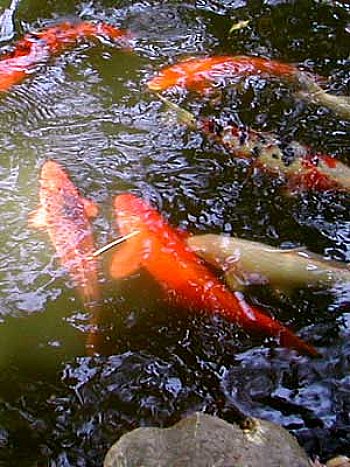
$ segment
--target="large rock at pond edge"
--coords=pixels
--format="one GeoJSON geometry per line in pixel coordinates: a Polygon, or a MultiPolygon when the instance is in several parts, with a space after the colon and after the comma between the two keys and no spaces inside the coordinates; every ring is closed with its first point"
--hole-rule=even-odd
{"type": "Polygon", "coordinates": [[[232,425],[219,418],[200,413],[196,413],[190,417],[184,419],[170,428],[160,428],[148,427],[136,429],[124,435],[111,447],[105,458],[104,467],[185,467],[220,467],[310,467],[307,456],[294,438],[283,428],[270,422],[252,418],[252,426],[243,430],[237,425],[232,425]]]}

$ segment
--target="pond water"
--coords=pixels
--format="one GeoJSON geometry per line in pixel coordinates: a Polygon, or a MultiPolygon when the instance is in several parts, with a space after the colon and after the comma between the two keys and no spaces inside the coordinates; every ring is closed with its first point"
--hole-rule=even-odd
{"type": "MultiPolygon", "coordinates": [[[[124,51],[107,43],[84,41],[39,67],[31,76],[0,97],[0,189],[0,465],[98,466],[112,443],[127,430],[146,425],[166,426],[197,409],[234,421],[236,406],[245,413],[279,423],[295,434],[310,455],[326,459],[339,453],[350,455],[350,404],[349,283],[333,292],[300,290],[289,296],[277,297],[268,289],[251,290],[246,299],[265,308],[317,347],[323,356],[313,360],[277,346],[275,342],[248,335],[219,317],[191,314],[189,310],[172,307],[164,301],[158,285],[144,271],[116,283],[107,274],[110,255],[106,255],[101,283],[103,290],[103,344],[100,356],[88,357],[84,350],[89,318],[68,277],[56,259],[47,234],[28,228],[28,214],[37,207],[40,167],[49,157],[62,163],[83,195],[97,201],[101,211],[93,226],[100,247],[115,237],[111,202],[115,195],[129,190],[152,202],[172,224],[196,233],[225,233],[278,246],[305,247],[326,257],[350,261],[350,195],[343,193],[303,193],[287,197],[280,183],[263,173],[248,174],[245,166],[196,131],[190,131],[145,88],[145,82],[163,66],[181,58],[209,54],[253,54],[294,63],[327,78],[326,85],[330,92],[350,95],[350,8],[346,1],[247,1],[243,0],[165,1],[51,1],[21,0],[15,19],[17,40],[26,32],[69,18],[105,21],[132,31],[135,51],[124,51]],[[241,20],[250,20],[246,28],[229,33],[231,26],[241,20]]],[[[284,83],[253,77],[227,92],[219,103],[195,94],[169,93],[170,99],[196,113],[231,117],[259,130],[273,131],[333,155],[350,165],[350,122],[340,120],[330,111],[298,100],[284,83]]]]}

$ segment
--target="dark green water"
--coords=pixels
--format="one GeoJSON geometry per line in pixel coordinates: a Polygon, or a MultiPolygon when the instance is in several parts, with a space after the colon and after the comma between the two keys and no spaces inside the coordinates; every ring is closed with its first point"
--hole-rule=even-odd
{"type": "MultiPolygon", "coordinates": [[[[102,357],[86,358],[84,347],[88,318],[64,270],[58,265],[47,235],[28,229],[27,216],[37,206],[39,167],[50,157],[64,165],[83,194],[99,203],[102,212],[94,224],[99,246],[113,237],[112,200],[114,195],[129,190],[151,201],[173,223],[194,232],[229,233],[278,246],[304,246],[329,258],[350,261],[350,196],[337,193],[301,194],[293,198],[285,196],[278,182],[259,172],[248,178],[246,168],[202,137],[180,125],[145,88],[144,82],[163,66],[184,57],[209,53],[256,54],[297,64],[328,78],[326,86],[333,93],[350,94],[350,9],[344,2],[300,1],[239,1],[87,2],[22,0],[16,16],[17,38],[50,22],[73,17],[105,21],[130,29],[134,34],[135,54],[101,43],[83,43],[55,58],[0,98],[0,217],[0,465],[100,466],[107,449],[122,433],[141,425],[165,426],[198,409],[232,420],[237,406],[246,413],[280,423],[295,434],[310,454],[326,459],[338,453],[350,454],[350,404],[349,285],[334,292],[297,291],[292,297],[277,298],[268,290],[250,292],[249,301],[262,305],[320,349],[322,358],[311,361],[264,340],[245,335],[222,319],[195,315],[167,306],[152,278],[142,273],[115,284],[106,274],[101,280],[104,292],[104,346],[102,357]],[[248,27],[228,35],[231,25],[240,20],[250,20],[248,27]]],[[[226,93],[222,102],[214,106],[194,95],[172,94],[171,99],[194,111],[233,117],[259,130],[274,131],[335,156],[350,165],[350,123],[339,120],[331,111],[296,100],[288,88],[277,81],[251,78],[238,88],[226,93]]]]}

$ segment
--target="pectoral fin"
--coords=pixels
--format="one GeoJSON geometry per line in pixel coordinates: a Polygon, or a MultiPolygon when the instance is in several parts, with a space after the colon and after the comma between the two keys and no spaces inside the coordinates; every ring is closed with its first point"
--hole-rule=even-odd
{"type": "Polygon", "coordinates": [[[83,200],[84,210],[87,216],[90,218],[96,217],[98,213],[98,207],[96,203],[95,202],[84,198],[83,200]]]}
{"type": "Polygon", "coordinates": [[[39,229],[43,229],[47,227],[46,215],[45,210],[41,205],[38,209],[29,214],[28,222],[30,227],[39,229]]]}
{"type": "Polygon", "coordinates": [[[258,273],[249,273],[241,270],[237,267],[231,268],[225,274],[225,278],[228,285],[232,291],[243,291],[246,287],[254,285],[267,285],[269,282],[267,278],[263,275],[258,273]]]}
{"type": "Polygon", "coordinates": [[[228,286],[233,292],[237,291],[242,292],[245,290],[246,286],[236,275],[232,274],[226,274],[225,279],[226,282],[228,286]]]}
{"type": "Polygon", "coordinates": [[[114,255],[112,261],[110,268],[110,272],[111,276],[115,279],[121,279],[126,277],[132,274],[138,270],[141,266],[141,252],[139,242],[130,240],[120,246],[114,255]]]}

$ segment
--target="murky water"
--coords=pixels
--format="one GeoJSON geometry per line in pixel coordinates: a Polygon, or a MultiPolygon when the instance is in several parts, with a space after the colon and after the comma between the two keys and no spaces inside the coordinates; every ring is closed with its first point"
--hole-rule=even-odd
{"type": "MultiPolygon", "coordinates": [[[[223,320],[169,307],[163,300],[157,285],[144,272],[115,284],[106,274],[100,279],[104,292],[104,348],[101,357],[85,357],[85,343],[88,318],[64,270],[58,264],[46,233],[30,230],[27,216],[38,204],[38,177],[41,164],[50,157],[65,166],[82,193],[100,204],[100,214],[94,225],[99,246],[113,238],[112,198],[117,194],[129,190],[153,202],[172,223],[194,232],[229,233],[274,245],[304,246],[329,258],[350,261],[350,199],[348,194],[304,194],[287,198],[278,182],[259,172],[248,178],[246,168],[197,133],[188,130],[152,95],[145,91],[144,82],[162,66],[180,58],[208,53],[259,54],[297,64],[328,78],[327,87],[333,93],[350,94],[350,7],[343,1],[254,2],[236,1],[45,2],[22,0],[16,16],[17,37],[51,22],[79,16],[128,28],[134,35],[135,53],[100,42],[84,42],[51,61],[0,98],[0,195],[0,465],[100,465],[107,449],[124,432],[140,425],[167,425],[197,409],[233,420],[236,406],[246,413],[272,420],[291,430],[310,453],[325,459],[338,453],[350,454],[350,405],[349,284],[331,292],[296,291],[291,297],[275,297],[270,290],[252,291],[248,300],[264,306],[320,349],[323,358],[312,360],[275,346],[273,342],[247,336],[223,320]],[[251,20],[247,28],[229,34],[230,26],[240,20],[251,20]]],[[[294,98],[287,86],[275,81],[252,78],[226,94],[219,105],[194,95],[172,94],[171,99],[194,111],[231,117],[261,130],[273,130],[338,157],[350,165],[350,124],[335,117],[329,110],[308,105],[294,98]]]]}

